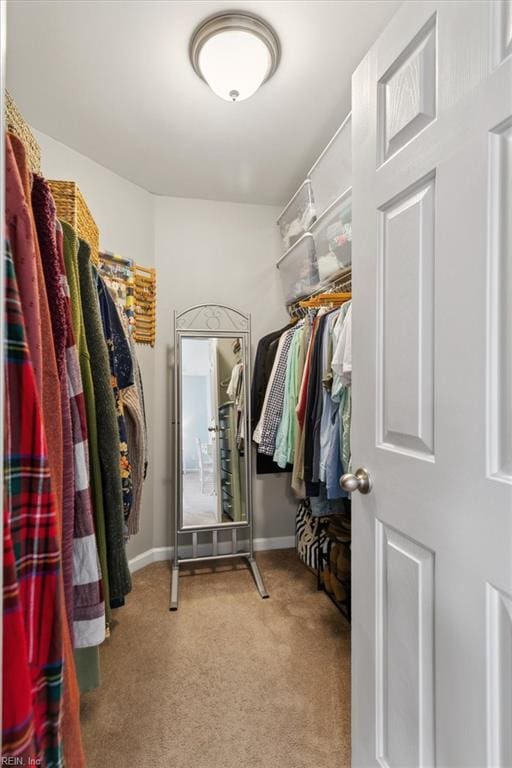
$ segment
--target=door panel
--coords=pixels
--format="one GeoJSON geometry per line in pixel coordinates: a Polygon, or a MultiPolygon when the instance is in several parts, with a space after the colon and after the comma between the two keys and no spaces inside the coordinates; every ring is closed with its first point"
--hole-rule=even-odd
{"type": "Polygon", "coordinates": [[[488,764],[494,766],[512,766],[512,731],[510,727],[512,720],[512,699],[510,682],[512,675],[512,597],[488,584],[487,597],[488,621],[487,629],[488,633],[487,660],[488,668],[489,704],[488,714],[489,720],[489,747],[488,764]]]}
{"type": "Polygon", "coordinates": [[[367,466],[374,483],[371,494],[353,496],[353,766],[502,767],[511,766],[512,668],[512,243],[512,56],[508,54],[510,3],[458,2],[405,2],[357,70],[353,79],[353,356],[353,467],[367,466]]]}
{"type": "Polygon", "coordinates": [[[413,767],[432,763],[434,752],[434,711],[433,704],[434,682],[433,670],[434,664],[433,630],[434,618],[434,554],[377,520],[376,525],[377,560],[377,614],[376,637],[377,663],[377,756],[383,765],[413,767]]]}
{"type": "Polygon", "coordinates": [[[494,5],[494,16],[492,20],[492,26],[493,40],[492,51],[495,65],[497,66],[503,62],[507,56],[512,55],[512,0],[497,0],[494,5]]]}
{"type": "Polygon", "coordinates": [[[488,435],[489,449],[489,460],[488,473],[498,479],[512,482],[512,399],[509,394],[512,390],[512,261],[510,257],[512,247],[512,120],[508,120],[490,132],[489,139],[490,170],[489,177],[489,192],[490,208],[489,223],[491,231],[489,260],[490,315],[488,407],[489,429],[488,435]]]}
{"type": "Polygon", "coordinates": [[[434,15],[425,26],[399,56],[379,82],[379,119],[381,138],[381,162],[386,161],[416,135],[421,130],[434,120],[436,115],[436,28],[434,15]]]}
{"type": "Polygon", "coordinates": [[[433,364],[434,338],[433,314],[434,224],[435,179],[431,177],[403,193],[380,209],[381,213],[379,260],[379,308],[377,336],[379,347],[377,438],[379,446],[405,451],[432,460],[434,451],[434,387],[433,364]]]}

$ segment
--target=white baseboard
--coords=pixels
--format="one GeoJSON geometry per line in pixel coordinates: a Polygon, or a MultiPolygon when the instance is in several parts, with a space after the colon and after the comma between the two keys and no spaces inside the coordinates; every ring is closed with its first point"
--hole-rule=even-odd
{"type": "MultiPolygon", "coordinates": [[[[173,548],[169,546],[149,549],[129,560],[129,569],[133,573],[152,563],[172,559],[173,552],[173,548]]],[[[295,536],[285,536],[283,537],[261,538],[254,539],[254,547],[255,551],[264,551],[278,549],[290,549],[295,547],[295,536]]],[[[219,554],[231,552],[231,542],[220,542],[219,547],[219,554]]],[[[210,554],[210,549],[208,544],[198,545],[198,554],[210,554]]],[[[181,550],[184,556],[192,556],[192,548],[184,546],[181,550]]]]}

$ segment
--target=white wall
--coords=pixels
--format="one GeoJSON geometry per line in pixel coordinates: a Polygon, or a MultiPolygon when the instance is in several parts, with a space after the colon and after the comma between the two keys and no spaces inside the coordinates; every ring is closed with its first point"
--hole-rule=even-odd
{"type": "MultiPolygon", "coordinates": [[[[34,131],[41,148],[42,160],[42,173],[47,179],[71,180],[76,182],[85,198],[100,232],[100,248],[115,252],[146,266],[154,266],[154,255],[153,196],[149,193],[61,143],[38,131],[34,131]]],[[[133,556],[153,546],[153,465],[152,444],[150,444],[149,467],[148,476],[144,487],[141,516],[141,532],[128,543],[128,556],[133,556]]],[[[154,351],[148,347],[137,344],[137,354],[141,368],[144,386],[149,435],[153,433],[153,411],[154,351]]]]}
{"type": "MultiPolygon", "coordinates": [[[[50,137],[35,131],[42,153],[42,171],[46,178],[72,180],[78,184],[99,227],[101,247],[131,258],[144,265],[157,267],[157,342],[154,349],[139,345],[137,349],[144,382],[150,443],[149,470],[144,489],[140,533],[128,543],[128,556],[133,557],[153,547],[164,547],[170,544],[172,503],[170,439],[171,431],[169,397],[169,352],[172,339],[172,312],[199,303],[217,302],[234,306],[252,314],[253,350],[262,335],[285,324],[287,319],[275,264],[280,251],[278,233],[275,220],[279,210],[273,207],[177,198],[156,197],[50,137]]],[[[280,475],[254,476],[254,533],[256,538],[289,537],[294,531],[295,504],[288,491],[289,477],[280,475]]]]}
{"type": "MultiPolygon", "coordinates": [[[[280,210],[273,207],[177,198],[155,197],[155,263],[157,267],[157,339],[155,365],[154,409],[158,415],[154,427],[154,547],[171,543],[171,519],[172,497],[170,450],[170,349],[172,342],[172,312],[200,303],[217,303],[228,304],[252,315],[253,350],[262,335],[285,324],[287,319],[275,264],[280,248],[275,220],[280,210]]],[[[254,534],[258,539],[293,535],[296,505],[288,497],[289,478],[281,475],[254,476],[254,534]]]]}

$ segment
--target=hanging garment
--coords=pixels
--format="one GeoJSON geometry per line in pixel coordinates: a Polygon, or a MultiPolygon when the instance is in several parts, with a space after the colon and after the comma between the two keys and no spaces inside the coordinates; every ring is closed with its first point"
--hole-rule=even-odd
{"type": "Polygon", "coordinates": [[[293,464],[293,454],[295,442],[296,420],[296,403],[298,391],[298,381],[297,377],[299,362],[299,354],[303,333],[303,323],[299,323],[295,328],[288,356],[285,380],[284,395],[282,415],[277,431],[275,443],[274,461],[283,469],[288,464],[293,464]]]}
{"type": "MultiPolygon", "coordinates": [[[[62,246],[67,279],[70,293],[70,306],[73,330],[77,343],[86,412],[90,470],[91,497],[93,505],[96,539],[101,568],[103,592],[105,603],[105,619],[108,624],[110,617],[109,584],[105,520],[104,514],[101,469],[99,453],[96,410],[90,360],[83,318],[77,260],[78,240],[71,226],[64,222],[60,222],[63,233],[62,246]]],[[[84,693],[98,687],[100,682],[98,646],[75,649],[75,660],[80,692],[84,693]]],[[[77,453],[82,449],[79,442],[74,444],[77,453]]],[[[75,393],[79,396],[79,383],[75,378],[78,388],[75,393]]],[[[76,391],[71,389],[74,381],[70,381],[70,391],[76,391]]],[[[70,364],[69,371],[71,376],[73,369],[70,364]]],[[[77,439],[78,431],[73,439],[77,439]]]]}
{"type": "Polygon", "coordinates": [[[129,320],[123,310],[116,306],[120,331],[124,331],[131,357],[132,369],[135,386],[122,389],[122,394],[128,437],[128,448],[132,470],[133,490],[132,510],[128,522],[128,535],[136,535],[139,531],[143,483],[145,479],[148,465],[147,444],[147,430],[142,379],[135,351],[135,343],[130,331],[129,320]]]}
{"type": "Polygon", "coordinates": [[[7,520],[14,549],[20,602],[23,612],[28,661],[31,680],[36,755],[42,759],[45,766],[58,767],[63,765],[60,729],[63,669],[62,648],[62,621],[59,591],[60,560],[55,497],[52,490],[44,428],[35,379],[25,335],[24,321],[13,262],[7,250],[5,266],[6,312],[6,411],[7,439],[4,458],[5,502],[8,511],[7,520]]]}
{"type": "Polygon", "coordinates": [[[335,327],[339,320],[340,310],[336,310],[328,315],[324,328],[324,336],[322,346],[322,411],[320,425],[319,463],[319,480],[326,485],[326,494],[328,499],[344,498],[347,494],[339,487],[339,479],[342,473],[340,433],[340,420],[339,403],[332,398],[332,391],[333,373],[331,368],[333,352],[333,336],[335,327]]]}
{"type": "MultiPolygon", "coordinates": [[[[4,502],[3,517],[3,613],[2,710],[2,742],[1,753],[4,758],[16,757],[21,759],[24,765],[29,765],[29,759],[35,762],[34,725],[31,678],[29,672],[28,656],[23,613],[16,574],[16,566],[8,515],[8,505],[4,502]]],[[[10,445],[7,433],[8,424],[6,420],[5,429],[5,446],[10,445]]],[[[5,413],[9,413],[9,406],[6,402],[5,413]]]]}
{"type": "Polygon", "coordinates": [[[267,455],[273,456],[275,448],[275,440],[278,427],[282,415],[283,399],[288,353],[295,330],[292,328],[284,333],[282,337],[282,343],[276,357],[273,373],[269,382],[268,398],[266,401],[260,422],[262,419],[261,438],[258,451],[267,455]]]}
{"type": "Polygon", "coordinates": [[[8,133],[5,138],[6,159],[5,164],[5,187],[6,223],[12,251],[12,257],[15,265],[26,330],[27,343],[33,367],[37,390],[41,391],[42,385],[41,321],[37,285],[37,269],[34,231],[25,195],[12,144],[13,137],[8,133]]]}
{"type": "Polygon", "coordinates": [[[63,457],[62,416],[60,396],[60,384],[55,353],[52,328],[42,262],[31,204],[31,176],[23,143],[15,136],[10,136],[11,143],[20,175],[32,229],[35,252],[37,287],[41,328],[41,350],[43,363],[41,380],[40,401],[47,443],[49,469],[55,501],[58,509],[62,509],[63,479],[63,457]]]}
{"type": "Polygon", "coordinates": [[[129,334],[130,352],[131,350],[136,390],[137,390],[139,406],[142,415],[143,445],[143,479],[146,479],[149,461],[148,452],[147,422],[146,418],[144,393],[142,377],[135,351],[135,343],[131,334],[129,334]]]}
{"type": "Polygon", "coordinates": [[[341,457],[343,472],[347,473],[351,471],[351,408],[352,404],[351,397],[351,386],[349,387],[344,387],[340,404],[340,414],[341,412],[340,425],[341,457]]]}
{"type": "Polygon", "coordinates": [[[34,175],[32,187],[32,205],[43,269],[47,297],[52,309],[51,315],[52,336],[59,381],[60,404],[62,420],[63,472],[61,517],[62,521],[62,540],[61,547],[66,609],[71,635],[73,638],[73,537],[74,515],[74,475],[70,408],[67,388],[66,345],[67,337],[64,298],[60,277],[60,272],[55,231],[55,206],[46,180],[34,175]]]}
{"type": "Polygon", "coordinates": [[[333,375],[332,398],[340,403],[340,431],[342,464],[344,472],[349,472],[351,463],[350,435],[351,421],[351,375],[352,369],[351,346],[351,302],[347,302],[342,308],[338,325],[335,332],[332,367],[333,375]]]}
{"type": "MultiPolygon", "coordinates": [[[[95,402],[89,355],[82,312],[80,290],[76,261],[78,241],[72,228],[66,223],[57,222],[57,241],[61,265],[65,271],[62,276],[66,298],[67,338],[67,356],[68,388],[72,418],[75,465],[75,517],[74,538],[83,541],[74,543],[74,566],[76,586],[82,585],[88,593],[89,600],[77,589],[77,599],[80,605],[75,605],[75,613],[79,607],[91,612],[90,618],[81,614],[77,621],[93,622],[92,633],[98,632],[98,622],[103,608],[107,624],[109,619],[109,587],[105,525],[101,476],[97,438],[95,402]],[[92,544],[90,537],[94,535],[99,559],[100,570],[94,569],[91,552],[92,544]],[[81,565],[86,557],[89,553],[87,572],[92,580],[88,584],[85,580],[81,565]]],[[[86,625],[75,626],[75,637],[91,637],[86,625]]],[[[100,638],[97,643],[80,643],[80,646],[101,643],[100,638]]]]}
{"type": "Polygon", "coordinates": [[[242,454],[244,449],[245,433],[245,421],[244,414],[245,410],[244,391],[244,367],[242,363],[238,363],[233,367],[226,393],[229,399],[233,401],[236,415],[236,440],[239,453],[242,454]]]}
{"type": "MultiPolygon", "coordinates": [[[[119,439],[119,471],[121,480],[124,520],[126,524],[130,516],[133,496],[133,489],[131,468],[128,450],[127,433],[123,404],[120,391],[119,376],[124,386],[133,386],[133,372],[131,366],[131,357],[124,336],[120,337],[114,333],[113,324],[117,319],[117,313],[111,297],[103,281],[99,275],[95,267],[91,267],[97,291],[103,332],[107,347],[111,378],[111,383],[117,416],[119,439]],[[120,349],[121,344],[126,348],[120,349]]],[[[127,525],[125,529],[127,534],[127,525]]]]}
{"type": "Polygon", "coordinates": [[[314,316],[309,312],[304,321],[302,341],[299,360],[299,368],[297,373],[298,381],[295,427],[295,436],[293,452],[294,459],[291,483],[292,490],[298,498],[303,499],[306,495],[305,484],[303,478],[304,450],[304,445],[303,426],[300,421],[299,416],[299,406],[302,389],[306,371],[306,365],[310,352],[310,344],[314,329],[314,316]]]}
{"type": "Polygon", "coordinates": [[[271,372],[269,376],[259,420],[253,433],[253,441],[259,445],[261,441],[264,423],[266,416],[266,412],[270,395],[278,366],[279,361],[285,340],[286,332],[283,332],[279,338],[271,372]]]}
{"type": "Polygon", "coordinates": [[[319,312],[316,332],[311,356],[304,423],[304,477],[308,496],[318,496],[320,432],[320,427],[322,404],[322,348],[324,337],[324,326],[327,319],[326,313],[320,316],[319,312]]]}
{"type": "Polygon", "coordinates": [[[145,452],[144,439],[144,418],[139,396],[136,388],[130,388],[123,393],[128,446],[131,464],[133,487],[133,495],[131,511],[127,523],[129,536],[139,533],[142,492],[144,480],[144,456],[145,452]]]}
{"type": "Polygon", "coordinates": [[[339,340],[333,355],[332,365],[333,371],[340,377],[342,385],[349,386],[351,383],[352,361],[352,334],[351,330],[352,326],[352,308],[351,303],[349,303],[339,340]]]}
{"type": "Polygon", "coordinates": [[[70,292],[65,270],[63,255],[63,235],[61,225],[55,220],[57,255],[56,268],[60,277],[60,284],[64,299],[66,351],[66,391],[71,417],[71,442],[70,453],[73,459],[73,495],[72,566],[74,608],[73,612],[74,644],[77,649],[102,644],[105,637],[105,603],[97,536],[95,532],[91,497],[87,422],[80,367],[72,322],[70,292]]]}
{"type": "Polygon", "coordinates": [[[252,421],[251,428],[254,433],[260,418],[268,383],[276,354],[278,341],[285,331],[289,330],[292,326],[288,325],[280,330],[272,332],[259,340],[258,344],[253,369],[254,370],[251,388],[251,417],[252,421]]]}
{"type": "MultiPolygon", "coordinates": [[[[280,330],[272,332],[261,339],[258,343],[253,371],[253,377],[251,387],[251,430],[253,435],[260,419],[269,380],[278,348],[279,340],[283,333],[293,326],[289,325],[280,330]]],[[[277,466],[271,457],[257,452],[256,457],[256,474],[264,474],[288,472],[292,469],[288,466],[284,469],[277,466]]]]}
{"type": "MultiPolygon", "coordinates": [[[[55,205],[49,187],[44,179],[34,175],[32,189],[32,204],[48,299],[52,307],[51,317],[54,347],[60,384],[60,399],[62,418],[63,468],[62,503],[59,518],[60,544],[62,563],[62,609],[68,619],[63,625],[63,644],[64,672],[62,714],[62,732],[64,755],[66,762],[79,768],[85,766],[80,727],[80,701],[73,654],[73,622],[75,601],[80,606],[84,597],[76,592],[83,591],[83,587],[74,586],[73,571],[73,540],[75,521],[75,475],[71,409],[68,392],[68,374],[66,358],[67,328],[65,298],[62,276],[63,269],[62,258],[58,251],[56,232],[55,205]]],[[[85,561],[81,570],[81,580],[91,571],[85,561]]],[[[96,553],[91,511],[89,507],[90,524],[96,553]]],[[[103,625],[104,627],[104,611],[102,611],[103,625]]]]}
{"type": "Polygon", "coordinates": [[[80,294],[88,348],[91,360],[91,365],[97,421],[97,429],[104,504],[110,596],[111,605],[118,605],[131,590],[131,579],[128,567],[124,542],[123,498],[119,465],[119,434],[115,401],[112,386],[108,350],[103,334],[98,297],[91,267],[89,246],[80,239],[77,262],[80,285],[80,294]]]}
{"type": "Polygon", "coordinates": [[[297,406],[297,415],[299,426],[303,429],[305,420],[309,380],[311,369],[311,361],[315,345],[315,341],[318,328],[319,321],[323,313],[321,309],[316,315],[313,320],[305,362],[297,406]]]}

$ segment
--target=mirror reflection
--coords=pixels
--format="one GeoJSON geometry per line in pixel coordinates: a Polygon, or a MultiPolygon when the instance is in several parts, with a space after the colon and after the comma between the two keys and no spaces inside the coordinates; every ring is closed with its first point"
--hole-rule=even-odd
{"type": "Polygon", "coordinates": [[[182,527],[212,526],[246,521],[245,496],[245,443],[246,416],[244,396],[243,338],[234,337],[181,337],[181,408],[182,470],[182,527]]]}

